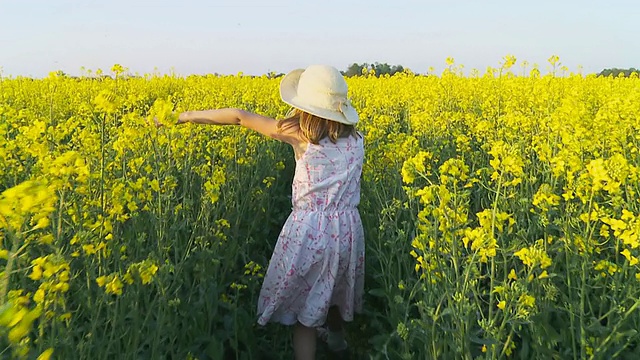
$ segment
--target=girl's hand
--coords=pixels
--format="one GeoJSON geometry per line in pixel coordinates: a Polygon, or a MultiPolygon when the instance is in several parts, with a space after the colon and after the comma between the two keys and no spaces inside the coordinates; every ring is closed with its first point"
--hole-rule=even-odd
{"type": "Polygon", "coordinates": [[[155,126],[157,128],[161,128],[159,127],[165,126],[157,119],[158,118],[154,116],[152,122],[150,121],[148,117],[144,119],[147,124],[155,126]]]}
{"type": "MultiPolygon", "coordinates": [[[[174,125],[178,125],[188,122],[180,118],[181,116],[181,114],[176,115],[175,113],[170,117],[178,119],[177,120],[174,125]]],[[[154,117],[153,120],[155,127],[158,128],[166,126],[161,122],[159,121],[157,117],[154,117]]]]}

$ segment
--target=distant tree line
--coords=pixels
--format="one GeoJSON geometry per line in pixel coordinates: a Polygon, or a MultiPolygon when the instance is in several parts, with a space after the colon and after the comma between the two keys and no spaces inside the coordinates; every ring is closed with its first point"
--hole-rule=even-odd
{"type": "Polygon", "coordinates": [[[393,75],[400,72],[402,72],[406,69],[401,65],[390,65],[386,63],[380,63],[376,62],[371,64],[369,63],[361,63],[363,64],[354,63],[349,66],[346,71],[342,72],[344,76],[350,77],[363,75],[363,73],[374,73],[378,77],[384,75],[393,75]]]}
{"type": "MultiPolygon", "coordinates": [[[[364,74],[372,74],[377,77],[387,75],[391,76],[397,73],[411,70],[401,65],[390,65],[386,63],[354,63],[349,66],[346,71],[340,71],[345,77],[361,76],[364,74]]],[[[632,68],[627,69],[611,68],[604,69],[595,75],[605,77],[611,76],[616,77],[622,76],[629,77],[636,72],[640,77],[640,69],[632,68]]],[[[59,70],[55,72],[55,76],[76,79],[87,78],[85,74],[81,77],[75,76],[71,76],[63,71],[59,70]]],[[[97,79],[113,78],[113,75],[105,74],[101,73],[91,74],[88,78],[97,79]]],[[[269,78],[280,78],[286,74],[271,71],[263,75],[269,78]]],[[[133,75],[124,73],[119,76],[122,78],[141,78],[139,74],[133,75]]],[[[213,76],[223,76],[214,72],[213,76]]]]}
{"type": "Polygon", "coordinates": [[[612,76],[617,77],[621,75],[621,74],[625,77],[630,77],[633,72],[638,73],[640,76],[640,70],[633,68],[625,69],[611,68],[609,69],[605,69],[596,75],[605,77],[612,76]]]}

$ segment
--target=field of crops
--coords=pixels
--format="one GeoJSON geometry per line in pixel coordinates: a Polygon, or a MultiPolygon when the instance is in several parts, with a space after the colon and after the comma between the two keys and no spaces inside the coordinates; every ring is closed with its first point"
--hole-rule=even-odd
{"type": "MultiPolygon", "coordinates": [[[[365,227],[367,249],[365,310],[347,329],[353,358],[407,359],[502,359],[584,359],[635,358],[640,351],[640,153],[640,81],[638,77],[606,78],[573,74],[559,68],[556,58],[550,58],[550,74],[515,66],[510,57],[497,68],[465,75],[454,62],[438,76],[416,76],[407,72],[389,77],[362,76],[348,79],[354,106],[359,110],[366,149],[360,209],[365,227]]],[[[277,325],[257,326],[255,307],[262,279],[278,233],[291,208],[290,189],[295,162],[290,147],[237,127],[173,126],[173,111],[237,107],[282,119],[289,109],[278,97],[279,78],[239,76],[126,76],[123,68],[115,65],[109,77],[88,76],[75,78],[52,73],[47,79],[0,78],[0,358],[103,359],[291,359],[290,329],[277,325]],[[147,122],[155,116],[167,126],[156,128],[147,122]]]]}

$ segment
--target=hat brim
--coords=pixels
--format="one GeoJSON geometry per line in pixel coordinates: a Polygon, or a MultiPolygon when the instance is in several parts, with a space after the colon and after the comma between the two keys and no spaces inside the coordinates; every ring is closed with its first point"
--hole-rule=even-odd
{"type": "Polygon", "coordinates": [[[328,109],[315,107],[300,100],[297,95],[298,84],[302,73],[306,70],[303,69],[296,69],[285,75],[281,81],[280,86],[280,94],[282,101],[291,106],[298,109],[319,117],[349,125],[354,125],[358,123],[359,117],[357,112],[350,103],[347,104],[339,111],[328,109]]]}

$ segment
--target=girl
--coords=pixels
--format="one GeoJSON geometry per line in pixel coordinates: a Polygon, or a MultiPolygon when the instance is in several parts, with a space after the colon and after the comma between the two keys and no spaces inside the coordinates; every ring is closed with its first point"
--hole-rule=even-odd
{"type": "Polygon", "coordinates": [[[293,182],[292,211],[279,236],[265,276],[258,303],[258,323],[276,322],[293,326],[293,343],[296,359],[315,359],[316,334],[325,340],[332,351],[346,350],[347,346],[343,333],[343,321],[352,321],[354,311],[360,312],[362,305],[364,274],[364,232],[357,207],[360,199],[360,180],[364,153],[362,136],[353,128],[360,118],[347,97],[347,85],[342,75],[334,67],[315,65],[304,69],[294,70],[283,78],[280,85],[280,94],[283,101],[295,108],[290,117],[279,121],[263,116],[236,109],[224,109],[184,112],[179,115],[178,123],[190,123],[224,125],[240,125],[291,145],[295,153],[296,167],[293,182]]]}

